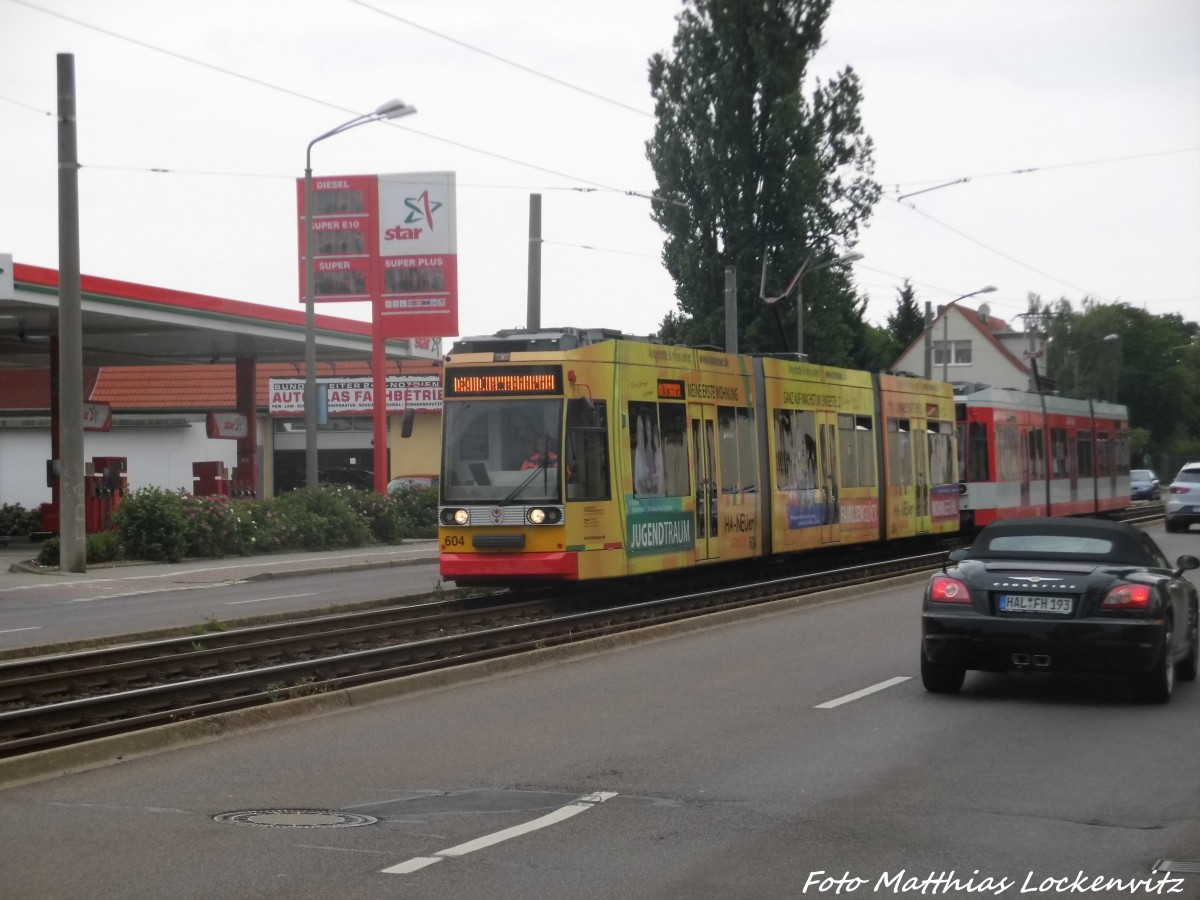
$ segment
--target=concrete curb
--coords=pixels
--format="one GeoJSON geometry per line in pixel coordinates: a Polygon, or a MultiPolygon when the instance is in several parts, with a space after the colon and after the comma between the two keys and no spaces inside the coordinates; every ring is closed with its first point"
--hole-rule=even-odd
{"type": "Polygon", "coordinates": [[[376,569],[406,567],[437,562],[438,558],[436,554],[426,558],[398,560],[384,560],[310,567],[304,569],[264,572],[238,580],[249,582],[270,581],[300,576],[331,574],[345,574],[376,569]]]}
{"type": "Polygon", "coordinates": [[[928,572],[895,577],[869,586],[851,586],[775,601],[761,605],[652,626],[633,631],[432,672],[283,701],[274,704],[154,727],[140,732],[101,738],[90,742],[0,760],[0,789],[52,777],[74,774],[177,748],[271,727],[287,721],[358,708],[432,690],[438,690],[599,655],[712,628],[842,602],[909,584],[922,584],[929,578],[928,572]]]}
{"type": "MultiPolygon", "coordinates": [[[[298,569],[265,572],[235,580],[242,581],[262,581],[315,574],[348,573],[377,568],[399,567],[424,564],[437,561],[437,554],[435,549],[430,556],[424,558],[396,560],[383,560],[355,563],[341,563],[331,562],[298,569]]],[[[58,569],[39,566],[31,561],[12,563],[8,571],[12,574],[27,574],[51,577],[72,573],[63,573],[58,569]]],[[[169,565],[173,564],[147,561],[121,561],[123,562],[97,564],[89,567],[89,573],[96,571],[109,571],[153,565],[169,565]]],[[[220,583],[230,579],[221,579],[213,583],[220,583]]],[[[269,560],[262,565],[272,564],[269,560]]],[[[189,571],[181,568],[180,572],[189,571]]]]}

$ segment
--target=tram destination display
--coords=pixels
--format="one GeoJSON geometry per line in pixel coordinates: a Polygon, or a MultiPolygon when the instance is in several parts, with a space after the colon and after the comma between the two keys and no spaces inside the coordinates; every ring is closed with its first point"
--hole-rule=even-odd
{"type": "Polygon", "coordinates": [[[557,396],[563,393],[562,367],[553,365],[532,365],[524,366],[461,367],[446,372],[445,395],[449,397],[484,396],[557,396]]]}

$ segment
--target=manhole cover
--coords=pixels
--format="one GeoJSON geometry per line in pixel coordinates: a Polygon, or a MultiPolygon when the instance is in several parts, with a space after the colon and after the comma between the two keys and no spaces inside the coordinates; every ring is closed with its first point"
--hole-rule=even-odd
{"type": "Polygon", "coordinates": [[[310,809],[270,809],[222,813],[213,817],[216,822],[265,827],[288,828],[335,828],[354,827],[373,824],[378,820],[373,817],[328,810],[310,809]]]}

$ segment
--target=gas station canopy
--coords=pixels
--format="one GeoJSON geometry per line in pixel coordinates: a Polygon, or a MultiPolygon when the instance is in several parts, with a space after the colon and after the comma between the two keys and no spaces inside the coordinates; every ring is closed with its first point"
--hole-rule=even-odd
{"type": "MultiPolygon", "coordinates": [[[[305,359],[305,314],[300,304],[293,310],[117,281],[85,275],[81,277],[83,367],[216,363],[251,357],[259,362],[296,362],[305,359]]],[[[0,280],[0,369],[45,369],[50,367],[50,338],[58,318],[58,271],[17,263],[12,266],[12,291],[0,280]]],[[[371,359],[371,325],[363,322],[318,313],[316,317],[316,350],[318,360],[342,361],[371,359]]],[[[438,342],[419,338],[387,342],[387,357],[439,359],[438,342]]]]}

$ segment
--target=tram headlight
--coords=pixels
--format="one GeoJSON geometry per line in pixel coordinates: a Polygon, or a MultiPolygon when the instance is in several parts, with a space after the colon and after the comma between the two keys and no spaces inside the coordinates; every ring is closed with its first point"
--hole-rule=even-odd
{"type": "Polygon", "coordinates": [[[448,508],[442,510],[440,516],[441,523],[448,526],[453,525],[464,526],[470,523],[470,515],[467,509],[458,509],[448,508]]]}
{"type": "Polygon", "coordinates": [[[526,516],[528,522],[534,525],[551,524],[557,524],[561,519],[561,513],[559,509],[555,508],[532,508],[527,511],[526,516]]]}
{"type": "Polygon", "coordinates": [[[535,525],[540,525],[545,521],[546,517],[545,510],[538,508],[529,510],[528,514],[528,518],[531,523],[535,525]]]}

